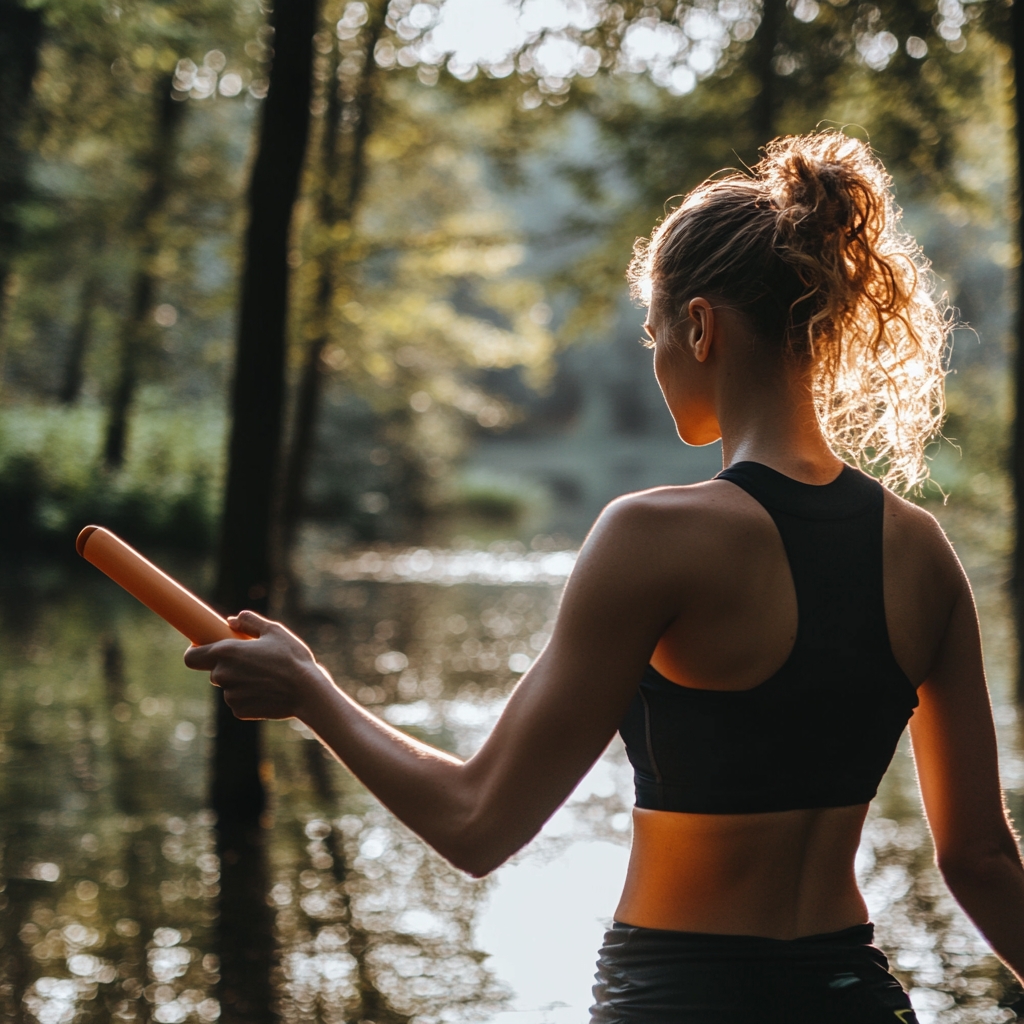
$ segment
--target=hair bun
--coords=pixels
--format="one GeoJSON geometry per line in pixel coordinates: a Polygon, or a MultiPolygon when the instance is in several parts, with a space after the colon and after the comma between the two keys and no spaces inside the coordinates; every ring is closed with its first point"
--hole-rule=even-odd
{"type": "Polygon", "coordinates": [[[755,177],[761,180],[778,211],[777,226],[780,239],[787,247],[802,250],[810,246],[817,251],[826,237],[841,235],[847,243],[868,230],[874,240],[884,232],[889,211],[877,202],[878,196],[887,194],[891,180],[865,143],[832,130],[808,136],[778,138],[765,147],[764,157],[753,169],[755,177]]]}

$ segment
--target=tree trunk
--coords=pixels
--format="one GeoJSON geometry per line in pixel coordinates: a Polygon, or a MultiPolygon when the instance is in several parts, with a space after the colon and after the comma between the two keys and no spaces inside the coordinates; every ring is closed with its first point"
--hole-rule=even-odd
{"type": "Polygon", "coordinates": [[[31,99],[33,82],[38,64],[38,55],[43,33],[42,11],[37,7],[28,8],[15,0],[0,0],[0,116],[0,237],[3,241],[0,251],[0,270],[7,271],[13,243],[17,236],[19,227],[15,214],[15,204],[24,198],[26,190],[25,174],[27,162],[19,137],[31,99]]]}
{"type": "MultiPolygon", "coordinates": [[[[232,405],[232,427],[215,599],[222,608],[233,612],[245,607],[264,612],[274,576],[272,562],[274,493],[280,456],[284,389],[289,272],[287,258],[292,211],[298,190],[309,126],[315,0],[279,0],[271,17],[275,29],[273,65],[249,192],[249,224],[247,230],[232,405]]],[[[221,700],[217,699],[218,731],[214,758],[211,801],[221,821],[256,825],[266,805],[259,773],[260,756],[258,723],[237,721],[221,700]]]]}
{"type": "Polygon", "coordinates": [[[133,281],[129,311],[122,324],[119,339],[117,361],[117,374],[110,400],[104,445],[104,463],[110,470],[122,467],[126,448],[128,415],[138,382],[140,365],[143,354],[142,350],[148,341],[152,329],[147,321],[152,299],[154,280],[144,255],[142,255],[144,266],[138,270],[133,281]]]}
{"type": "Polygon", "coordinates": [[[138,208],[134,234],[138,240],[137,267],[132,285],[129,311],[122,323],[118,341],[117,372],[109,406],[104,448],[104,463],[108,468],[117,469],[123,464],[126,446],[128,418],[146,351],[154,330],[151,310],[156,281],[153,264],[158,254],[163,232],[160,215],[168,193],[172,169],[176,131],[182,115],[183,103],[172,99],[170,78],[158,84],[158,113],[154,143],[148,162],[148,185],[138,208]]]}
{"type": "MultiPolygon", "coordinates": [[[[245,606],[265,612],[272,580],[272,525],[275,483],[280,459],[288,316],[288,238],[308,134],[315,0],[280,0],[273,7],[273,64],[249,191],[249,225],[246,235],[238,345],[231,398],[231,429],[215,600],[226,610],[236,611],[245,606]]],[[[273,964],[273,916],[266,902],[268,876],[262,819],[266,803],[262,777],[259,722],[239,722],[215,692],[217,728],[209,799],[217,813],[217,851],[221,860],[219,997],[223,1024],[269,1024],[276,1019],[270,975],[273,964]]]]}
{"type": "MultiPolygon", "coordinates": [[[[320,228],[329,228],[340,221],[352,225],[366,178],[366,143],[372,130],[377,64],[373,57],[374,49],[383,29],[388,6],[386,0],[370,2],[369,18],[361,36],[364,57],[355,83],[339,82],[335,76],[330,80],[321,146],[322,176],[318,216],[320,228]],[[343,122],[349,130],[345,136],[339,131],[343,122]],[[342,100],[342,90],[348,95],[342,100]]],[[[284,480],[282,508],[282,556],[286,560],[294,542],[306,494],[323,381],[322,356],[331,335],[333,299],[337,283],[337,242],[326,248],[320,260],[320,276],[311,319],[318,329],[307,348],[295,404],[294,418],[284,480]]]]}
{"type": "MultiPolygon", "coordinates": [[[[286,568],[302,515],[310,470],[322,385],[323,371],[321,361],[329,336],[326,325],[309,343],[305,355],[295,402],[294,419],[286,465],[282,505],[282,559],[286,568]]],[[[318,286],[314,316],[325,316],[329,313],[332,293],[332,277],[323,270],[318,286]]]]}
{"type": "MultiPolygon", "coordinates": [[[[294,418],[289,447],[284,463],[281,509],[281,551],[283,566],[287,571],[290,553],[301,512],[310,461],[320,387],[320,362],[329,334],[328,321],[334,289],[333,245],[323,252],[319,262],[319,277],[312,318],[319,330],[308,345],[295,402],[294,418]]],[[[335,48],[321,139],[322,177],[319,200],[319,229],[335,220],[334,191],[338,160],[337,140],[342,105],[336,76],[337,62],[335,48]]]]}
{"type": "Polygon", "coordinates": [[[20,144],[20,132],[29,108],[43,30],[42,10],[38,7],[27,8],[14,0],[0,0],[0,331],[6,322],[6,300],[12,264],[20,239],[20,226],[17,215],[17,204],[25,198],[27,191],[26,178],[27,158],[20,144]]]}
{"type": "Polygon", "coordinates": [[[755,73],[761,87],[754,101],[752,111],[752,121],[758,148],[775,137],[778,111],[777,77],[772,65],[786,8],[785,0],[763,0],[761,21],[755,42],[755,73]]]}
{"type": "MultiPolygon", "coordinates": [[[[1012,442],[1012,472],[1015,500],[1015,534],[1013,579],[1018,645],[1018,662],[1017,683],[1018,699],[1024,700],[1024,268],[1018,267],[1016,274],[1017,304],[1016,320],[1015,387],[1015,412],[1012,442]]],[[[1018,159],[1018,219],[1016,229],[1019,244],[1024,251],[1024,216],[1021,211],[1024,200],[1024,0],[1018,0],[1011,7],[1012,40],[1016,83],[1015,98],[1017,155],[1018,159]]]]}
{"type": "Polygon", "coordinates": [[[92,322],[101,282],[98,274],[90,272],[83,283],[79,301],[79,309],[65,364],[63,379],[58,396],[61,405],[71,405],[76,401],[80,393],[84,377],[84,363],[92,333],[92,322]]]}
{"type": "MultiPolygon", "coordinates": [[[[308,136],[316,0],[277,0],[272,13],[274,58],[248,197],[250,218],[246,238],[232,406],[232,428],[215,600],[230,612],[244,607],[265,612],[273,577],[273,511],[280,453],[284,389],[289,274],[287,258],[291,220],[308,136]]],[[[259,723],[238,721],[215,693],[217,726],[210,800],[218,816],[218,852],[222,864],[220,910],[220,982],[218,988],[223,1024],[268,1024],[275,1019],[271,978],[274,952],[273,917],[267,903],[268,874],[262,817],[265,811],[259,723]]]]}

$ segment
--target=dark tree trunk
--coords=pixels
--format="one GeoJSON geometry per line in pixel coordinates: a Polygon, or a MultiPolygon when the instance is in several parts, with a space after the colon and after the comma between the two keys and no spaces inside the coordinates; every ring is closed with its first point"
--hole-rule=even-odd
{"type": "Polygon", "coordinates": [[[58,396],[60,402],[65,405],[73,404],[79,396],[84,378],[84,364],[92,334],[92,322],[100,287],[100,278],[98,274],[89,273],[84,281],[80,296],[78,314],[73,331],[65,364],[63,379],[58,396]]]}
{"type": "MultiPolygon", "coordinates": [[[[136,815],[143,812],[144,808],[139,800],[139,785],[136,776],[137,764],[125,749],[126,724],[118,722],[114,727],[111,745],[114,770],[112,792],[115,805],[120,812],[127,815],[136,815]]],[[[112,710],[126,699],[126,682],[123,649],[116,632],[107,632],[101,638],[103,672],[108,702],[108,710],[112,710]]]]}
{"type": "MultiPolygon", "coordinates": [[[[364,58],[355,83],[339,83],[335,76],[331,76],[323,129],[321,153],[323,175],[318,214],[321,227],[354,220],[366,176],[366,143],[372,130],[377,66],[372,54],[382,31],[387,10],[387,0],[370,2],[369,20],[361,36],[364,58]],[[348,130],[344,136],[340,130],[343,122],[348,130]],[[347,96],[342,100],[342,90],[347,88],[347,96]]],[[[294,418],[285,470],[282,507],[282,554],[286,558],[291,549],[302,513],[308,480],[323,382],[322,355],[331,335],[332,300],[337,282],[337,246],[331,246],[322,254],[317,292],[311,318],[318,331],[307,347],[295,405],[294,418]]]]}
{"type": "MultiPolygon", "coordinates": [[[[17,935],[25,921],[29,920],[34,905],[38,906],[44,895],[47,884],[30,878],[15,878],[8,879],[5,889],[7,900],[0,932],[3,938],[3,984],[0,990],[0,1012],[4,1013],[4,1020],[14,1024],[34,1024],[37,1020],[24,1005],[24,997],[32,984],[30,960],[19,947],[17,935]]],[[[7,838],[6,846],[12,846],[11,838],[7,838]]]]}
{"type": "MultiPolygon", "coordinates": [[[[321,378],[320,361],[329,336],[329,319],[334,285],[333,253],[329,248],[320,259],[317,289],[312,318],[319,329],[307,348],[295,401],[294,419],[289,448],[284,463],[281,510],[281,532],[282,560],[286,568],[301,510],[310,463],[321,378]]],[[[322,179],[319,201],[319,227],[330,224],[336,219],[334,192],[338,161],[338,136],[342,105],[335,73],[329,78],[327,103],[322,130],[322,179]]],[[[332,72],[336,72],[337,60],[332,63],[332,72]]]]}
{"type": "MultiPolygon", "coordinates": [[[[312,457],[316,425],[323,381],[322,357],[329,338],[328,330],[325,326],[307,346],[295,400],[294,420],[286,464],[282,506],[282,556],[286,567],[289,553],[293,548],[304,505],[312,457]]],[[[333,290],[331,286],[332,277],[323,271],[317,289],[316,304],[317,314],[328,313],[333,290]]]]}
{"type": "MultiPolygon", "coordinates": [[[[231,410],[232,427],[215,599],[222,608],[232,612],[245,607],[264,612],[274,575],[272,564],[274,492],[280,457],[285,370],[287,309],[289,276],[287,258],[291,220],[308,136],[316,0],[279,0],[272,17],[275,30],[273,65],[249,192],[249,223],[246,237],[238,340],[231,410]]],[[[211,799],[220,821],[255,825],[266,806],[260,775],[259,725],[238,721],[218,698],[218,729],[214,760],[211,799]]]]}
{"type": "Polygon", "coordinates": [[[109,404],[104,449],[104,461],[107,468],[116,469],[122,465],[126,447],[128,418],[148,345],[154,330],[151,311],[156,281],[153,267],[163,234],[160,215],[169,190],[172,169],[176,131],[181,118],[184,105],[171,97],[171,81],[161,80],[158,89],[158,113],[154,143],[148,159],[148,184],[138,207],[134,233],[137,239],[137,267],[132,284],[129,310],[121,326],[118,342],[116,377],[109,404]]]}
{"type": "Polygon", "coordinates": [[[14,0],[0,0],[0,331],[6,321],[6,299],[12,262],[20,242],[20,227],[17,215],[17,205],[26,197],[26,155],[20,145],[20,132],[29,108],[43,30],[42,10],[38,7],[27,8],[14,0]]]}
{"type": "MultiPolygon", "coordinates": [[[[1017,295],[1015,373],[1015,411],[1012,442],[1012,471],[1015,500],[1015,538],[1013,572],[1013,583],[1018,643],[1018,662],[1017,685],[1019,699],[1024,699],[1024,268],[1018,267],[1016,274],[1017,295]]],[[[1024,0],[1018,0],[1011,7],[1012,40],[1016,83],[1015,98],[1017,155],[1018,159],[1018,219],[1017,226],[1018,244],[1024,247],[1024,215],[1021,210],[1024,199],[1024,0]]]]}
{"type": "Polygon", "coordinates": [[[265,845],[267,830],[230,821],[217,825],[217,851],[221,867],[218,927],[220,970],[217,994],[221,1007],[220,1021],[224,1024],[274,1024],[280,1020],[274,1009],[275,996],[271,977],[274,966],[275,940],[273,932],[273,913],[268,904],[269,877],[265,845]]]}
{"type": "Polygon", "coordinates": [[[755,41],[755,73],[761,87],[754,101],[752,111],[752,122],[756,137],[755,142],[758,148],[770,141],[777,134],[778,99],[777,76],[773,68],[773,62],[786,9],[786,0],[763,0],[761,21],[755,41]]]}
{"type": "MultiPolygon", "coordinates": [[[[264,612],[273,579],[273,516],[281,446],[289,275],[287,257],[291,221],[308,135],[316,0],[278,0],[272,13],[274,58],[251,181],[232,405],[232,429],[215,601],[230,612],[245,607],[264,612]]],[[[268,1024],[275,1019],[271,979],[274,951],[273,918],[267,903],[268,871],[261,818],[265,812],[259,723],[238,721],[216,693],[217,724],[210,798],[218,817],[218,851],[222,865],[220,911],[220,997],[223,1024],[268,1024]]]]}

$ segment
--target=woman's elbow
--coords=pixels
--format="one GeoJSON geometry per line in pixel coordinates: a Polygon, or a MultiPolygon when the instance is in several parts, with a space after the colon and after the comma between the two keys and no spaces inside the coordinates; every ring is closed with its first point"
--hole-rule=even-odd
{"type": "Polygon", "coordinates": [[[452,836],[444,849],[439,851],[453,866],[475,878],[484,878],[502,865],[527,843],[532,836],[522,837],[510,834],[506,823],[477,821],[467,823],[452,836]]]}
{"type": "Polygon", "coordinates": [[[936,860],[940,871],[950,890],[955,893],[958,889],[990,886],[1003,884],[1009,874],[1020,874],[1022,870],[1020,858],[1015,846],[1011,852],[998,842],[981,846],[937,852],[936,860]]]}
{"type": "Polygon", "coordinates": [[[477,879],[484,878],[506,862],[516,851],[494,840],[479,836],[469,837],[461,837],[450,845],[448,849],[438,851],[456,868],[477,879]]]}
{"type": "Polygon", "coordinates": [[[509,858],[482,857],[475,855],[471,855],[450,860],[453,866],[475,879],[482,879],[486,877],[503,864],[509,858]]]}

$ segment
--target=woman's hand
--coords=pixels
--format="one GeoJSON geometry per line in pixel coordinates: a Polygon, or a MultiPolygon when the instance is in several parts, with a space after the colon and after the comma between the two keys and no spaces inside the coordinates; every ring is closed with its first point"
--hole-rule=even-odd
{"type": "Polygon", "coordinates": [[[251,611],[244,611],[228,620],[231,628],[257,638],[253,640],[226,640],[186,650],[184,658],[187,667],[210,672],[210,681],[223,689],[225,701],[238,719],[285,719],[300,716],[313,691],[331,683],[325,671],[318,664],[308,646],[282,624],[267,619],[251,611]]]}

